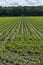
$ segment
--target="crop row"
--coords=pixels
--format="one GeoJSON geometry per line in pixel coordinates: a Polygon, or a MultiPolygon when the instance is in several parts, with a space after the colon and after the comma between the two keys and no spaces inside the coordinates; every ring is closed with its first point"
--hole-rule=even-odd
{"type": "Polygon", "coordinates": [[[0,65],[43,65],[43,27],[42,29],[43,26],[40,26],[43,24],[40,25],[39,23],[35,22],[34,21],[32,17],[32,19],[24,18],[20,17],[22,18],[20,20],[19,18],[13,19],[8,22],[7,21],[5,22],[0,23],[0,65]]]}

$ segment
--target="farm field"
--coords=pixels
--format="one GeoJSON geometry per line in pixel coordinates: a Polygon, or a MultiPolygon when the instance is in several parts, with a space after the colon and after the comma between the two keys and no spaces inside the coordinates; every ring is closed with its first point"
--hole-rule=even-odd
{"type": "Polygon", "coordinates": [[[43,65],[43,17],[0,17],[0,65],[43,65]]]}

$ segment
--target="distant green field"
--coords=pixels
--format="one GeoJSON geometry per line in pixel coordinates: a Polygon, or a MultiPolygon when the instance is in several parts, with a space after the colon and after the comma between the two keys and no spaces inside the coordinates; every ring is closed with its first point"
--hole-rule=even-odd
{"type": "Polygon", "coordinates": [[[0,65],[43,65],[43,17],[0,17],[0,65]]]}

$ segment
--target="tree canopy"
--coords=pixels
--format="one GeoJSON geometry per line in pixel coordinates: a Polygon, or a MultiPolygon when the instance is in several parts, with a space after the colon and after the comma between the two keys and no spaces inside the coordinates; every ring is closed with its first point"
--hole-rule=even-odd
{"type": "Polygon", "coordinates": [[[1,7],[0,5],[0,16],[43,16],[43,6],[27,6],[21,7],[23,6],[13,7],[1,7]]]}

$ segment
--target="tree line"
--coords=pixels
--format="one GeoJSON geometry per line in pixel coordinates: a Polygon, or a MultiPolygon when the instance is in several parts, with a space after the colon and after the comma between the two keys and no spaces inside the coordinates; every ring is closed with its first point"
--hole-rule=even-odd
{"type": "Polygon", "coordinates": [[[21,7],[23,6],[13,7],[1,7],[0,5],[0,16],[43,16],[43,6],[27,6],[21,7]]]}

